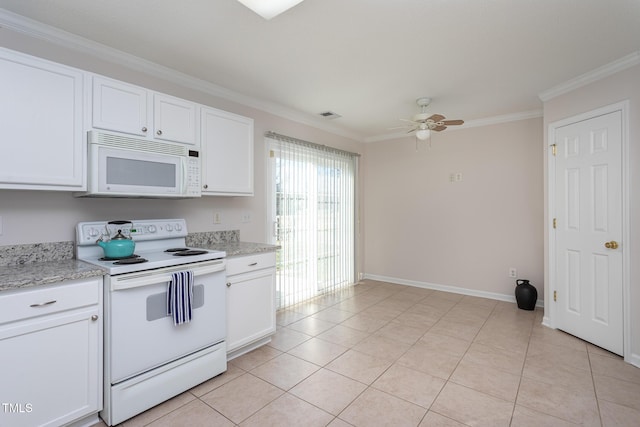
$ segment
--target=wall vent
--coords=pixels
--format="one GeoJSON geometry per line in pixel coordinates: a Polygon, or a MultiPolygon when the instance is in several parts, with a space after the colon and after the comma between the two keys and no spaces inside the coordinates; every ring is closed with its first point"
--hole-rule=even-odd
{"type": "Polygon", "coordinates": [[[319,115],[326,119],[333,119],[341,117],[341,116],[331,111],[327,111],[319,113],[319,115]]]}

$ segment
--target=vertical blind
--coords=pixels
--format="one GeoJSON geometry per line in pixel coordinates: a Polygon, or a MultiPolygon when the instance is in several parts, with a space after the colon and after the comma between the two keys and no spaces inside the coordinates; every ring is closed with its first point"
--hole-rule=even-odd
{"type": "Polygon", "coordinates": [[[279,308],[284,308],[314,297],[320,294],[351,285],[355,282],[355,246],[356,182],[357,154],[351,153],[269,132],[266,134],[272,160],[275,218],[274,229],[277,242],[282,248],[278,253],[276,290],[279,308]]]}

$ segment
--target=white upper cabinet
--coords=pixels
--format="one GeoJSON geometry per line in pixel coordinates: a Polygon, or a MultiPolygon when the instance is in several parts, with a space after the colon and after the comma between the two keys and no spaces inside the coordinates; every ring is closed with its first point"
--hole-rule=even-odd
{"type": "Polygon", "coordinates": [[[202,195],[253,195],[254,188],[253,177],[254,168],[253,161],[254,134],[253,127],[253,119],[245,117],[208,107],[203,107],[201,119],[202,169],[202,195]]]}
{"type": "Polygon", "coordinates": [[[85,176],[85,159],[86,149],[83,135],[83,73],[79,70],[6,49],[0,47],[0,129],[2,133],[0,144],[0,188],[80,191],[86,189],[85,176]]]}
{"type": "Polygon", "coordinates": [[[220,110],[116,80],[73,68],[0,47],[0,181],[0,189],[85,191],[87,187],[87,154],[86,131],[98,129],[135,136],[152,141],[165,141],[186,144],[201,152],[202,184],[202,195],[249,196],[254,195],[254,119],[220,110]]]}
{"type": "Polygon", "coordinates": [[[110,79],[100,76],[93,76],[92,127],[155,139],[193,145],[197,145],[197,115],[198,105],[190,101],[151,91],[141,87],[110,79]]]}
{"type": "Polygon", "coordinates": [[[181,99],[158,93],[154,93],[154,137],[158,139],[195,145],[197,136],[196,127],[196,104],[181,99]]]}
{"type": "Polygon", "coordinates": [[[148,91],[144,88],[97,76],[93,76],[92,126],[96,128],[116,131],[145,137],[148,133],[148,91]]]}

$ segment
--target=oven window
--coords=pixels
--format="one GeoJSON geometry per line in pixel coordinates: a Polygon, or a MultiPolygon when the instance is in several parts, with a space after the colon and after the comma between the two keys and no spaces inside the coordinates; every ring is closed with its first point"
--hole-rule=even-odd
{"type": "Polygon", "coordinates": [[[108,156],[106,159],[107,172],[106,176],[107,184],[118,185],[130,185],[156,187],[167,187],[172,188],[177,186],[176,179],[176,164],[131,159],[108,156]]]}

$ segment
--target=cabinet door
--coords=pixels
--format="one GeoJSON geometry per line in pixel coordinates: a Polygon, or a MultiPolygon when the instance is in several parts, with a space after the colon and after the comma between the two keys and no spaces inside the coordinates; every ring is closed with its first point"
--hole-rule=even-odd
{"type": "Polygon", "coordinates": [[[0,379],[0,394],[3,406],[0,412],[0,425],[15,426],[59,426],[99,411],[102,406],[101,397],[102,371],[100,337],[100,323],[98,306],[29,320],[0,328],[0,379]]]}
{"type": "Polygon", "coordinates": [[[275,333],[276,329],[275,286],[275,267],[228,277],[227,300],[227,353],[275,333]]]}
{"type": "Polygon", "coordinates": [[[253,195],[253,154],[254,140],[252,119],[211,108],[202,108],[202,153],[203,195],[253,195]]]}
{"type": "Polygon", "coordinates": [[[93,76],[93,98],[92,127],[135,135],[146,136],[148,132],[148,91],[143,88],[98,76],[93,76]]]}
{"type": "Polygon", "coordinates": [[[62,190],[85,190],[85,148],[82,123],[83,113],[83,76],[81,71],[0,47],[0,127],[2,134],[0,141],[0,188],[62,190]]]}
{"type": "Polygon", "coordinates": [[[196,117],[197,105],[191,102],[166,95],[154,93],[154,138],[159,139],[187,144],[196,145],[197,140],[196,127],[196,117]]]}

